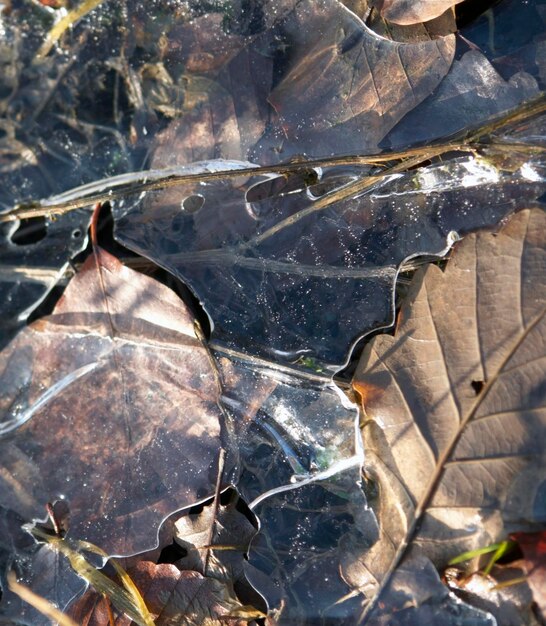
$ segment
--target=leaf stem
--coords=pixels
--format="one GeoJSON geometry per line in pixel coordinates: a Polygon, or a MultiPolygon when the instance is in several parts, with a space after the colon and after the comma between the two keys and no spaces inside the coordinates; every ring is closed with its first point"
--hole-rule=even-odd
{"type": "Polygon", "coordinates": [[[374,166],[387,168],[386,170],[349,185],[324,198],[334,198],[332,202],[342,200],[370,186],[373,182],[366,182],[371,178],[375,182],[396,171],[403,172],[428,160],[451,153],[471,153],[476,154],[485,149],[514,150],[526,150],[532,155],[546,152],[546,146],[491,139],[491,134],[542,114],[546,111],[546,94],[542,94],[535,99],[526,102],[471,131],[464,130],[446,139],[428,145],[410,148],[406,150],[367,155],[344,155],[328,158],[310,159],[270,166],[259,166],[186,174],[170,170],[151,170],[112,177],[81,186],[51,198],[21,203],[0,216],[0,223],[33,217],[57,215],[93,204],[121,198],[130,193],[135,194],[192,183],[201,183],[219,180],[231,180],[244,177],[276,174],[286,176],[306,168],[318,168],[342,166],[374,166]]]}

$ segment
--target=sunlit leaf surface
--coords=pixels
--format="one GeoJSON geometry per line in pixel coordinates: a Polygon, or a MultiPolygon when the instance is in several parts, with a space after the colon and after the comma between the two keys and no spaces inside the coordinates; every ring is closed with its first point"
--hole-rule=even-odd
{"type": "MultiPolygon", "coordinates": [[[[423,508],[421,535],[411,526],[425,500],[416,472],[429,480],[443,445],[457,426],[431,420],[421,432],[430,449],[422,458],[402,428],[386,447],[374,441],[367,455],[367,482],[360,486],[361,447],[357,409],[331,381],[332,371],[348,360],[351,348],[364,333],[393,323],[395,298],[405,293],[404,277],[395,295],[396,275],[420,256],[444,254],[457,237],[496,223],[542,199],[544,191],[544,108],[520,108],[516,121],[477,132],[491,118],[545,91],[544,9],[539,1],[502,0],[481,17],[468,17],[469,3],[441,2],[382,2],[383,16],[364,0],[275,0],[207,3],[177,0],[102,2],[71,25],[46,53],[44,46],[66,9],[45,1],[12,3],[0,10],[0,290],[0,340],[5,344],[47,294],[52,293],[35,315],[51,311],[55,294],[69,284],[54,312],[28,328],[0,353],[0,421],[6,434],[0,440],[0,620],[35,626],[49,623],[9,594],[2,575],[12,567],[23,582],[62,608],[83,588],[61,555],[34,543],[21,526],[35,517],[45,518],[45,503],[62,496],[70,506],[69,537],[91,538],[110,552],[128,553],[156,546],[158,525],[168,514],[212,496],[218,486],[233,483],[262,524],[241,570],[217,549],[210,568],[189,575],[201,585],[209,572],[224,569],[261,592],[281,624],[356,624],[362,613],[361,592],[388,607],[381,617],[375,608],[369,623],[494,626],[491,615],[458,599],[442,583],[435,568],[452,549],[460,551],[469,527],[472,546],[501,532],[499,516],[461,513],[459,507],[434,520],[423,508]],[[111,203],[118,241],[185,281],[203,304],[212,324],[211,354],[196,337],[188,310],[166,287],[130,271],[104,252],[99,275],[90,259],[74,280],[66,265],[86,244],[87,206],[96,193],[111,203]],[[223,476],[217,477],[221,446],[227,453],[223,476]],[[180,185],[173,177],[190,172],[198,176],[180,185]],[[383,150],[400,148],[405,154],[376,157],[383,150]],[[345,155],[350,159],[336,165],[323,160],[345,155]],[[254,164],[270,168],[234,175],[254,164]],[[407,540],[410,554],[398,564],[407,540]],[[31,220],[8,224],[19,215],[31,220]]],[[[481,494],[508,510],[503,472],[495,484],[485,469],[466,491],[438,478],[438,508],[481,494]]],[[[518,279],[504,271],[516,254],[504,259],[498,307],[516,312],[518,279]]],[[[520,422],[511,417],[503,440],[491,428],[468,454],[486,454],[490,442],[514,446],[520,422]]],[[[239,602],[222,578],[195,613],[217,621],[213,598],[227,596],[231,607],[239,602]]],[[[446,331],[445,353],[487,332],[469,323],[453,337],[446,331]]],[[[143,566],[150,580],[178,586],[179,570],[143,566]]],[[[532,267],[518,284],[543,297],[532,267]]],[[[425,386],[431,416],[446,401],[425,386]]],[[[491,268],[485,262],[466,274],[486,283],[491,268]]],[[[520,494],[542,493],[522,470],[520,494]]],[[[484,318],[499,339],[494,297],[484,318]]],[[[466,297],[460,294],[443,321],[458,328],[452,312],[466,297]]],[[[514,460],[501,462],[506,473],[522,459],[519,447],[514,460]]],[[[198,535],[209,518],[204,512],[194,523],[198,535]]],[[[437,384],[439,367],[420,378],[437,384]]],[[[420,375],[422,363],[416,356],[408,367],[420,375]]],[[[198,562],[206,548],[202,545],[188,554],[198,562]]],[[[537,453],[544,436],[531,430],[537,453]]],[[[180,620],[180,604],[173,602],[172,620],[180,620]]],[[[153,271],[152,263],[140,257],[133,261],[153,271]]],[[[479,398],[481,378],[471,390],[479,398]]],[[[68,9],[91,8],[90,1],[68,9]]]]}
{"type": "Polygon", "coordinates": [[[434,19],[463,0],[383,0],[380,11],[381,15],[387,20],[403,25],[423,22],[434,19]]]}
{"type": "Polygon", "coordinates": [[[115,258],[98,248],[67,288],[52,314],[28,327],[0,354],[1,394],[1,504],[28,519],[43,517],[46,503],[65,498],[70,508],[70,534],[96,544],[113,554],[129,554],[155,546],[155,532],[148,534],[145,529],[156,528],[165,516],[214,492],[222,415],[217,405],[217,388],[207,353],[195,336],[192,316],[173,292],[154,281],[121,265],[115,258]]]}
{"type": "Polygon", "coordinates": [[[439,567],[461,552],[490,544],[509,531],[527,529],[545,521],[544,492],[546,487],[544,353],[546,292],[542,277],[546,259],[545,247],[546,215],[542,210],[526,210],[513,217],[499,232],[471,235],[458,245],[445,271],[433,266],[418,273],[402,309],[396,335],[376,337],[365,351],[354,382],[362,397],[365,419],[363,432],[367,469],[382,491],[377,510],[381,531],[377,542],[357,560],[348,555],[346,576],[373,601],[369,606],[392,610],[395,594],[413,595],[397,579],[399,563],[424,555],[439,567]]]}

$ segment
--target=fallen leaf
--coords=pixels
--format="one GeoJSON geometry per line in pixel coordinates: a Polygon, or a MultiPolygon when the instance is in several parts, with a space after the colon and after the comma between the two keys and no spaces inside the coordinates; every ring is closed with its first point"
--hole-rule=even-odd
{"type": "MultiPolygon", "coordinates": [[[[387,20],[377,11],[368,9],[369,12],[364,13],[366,17],[364,20],[367,26],[377,34],[383,38],[408,44],[437,39],[458,32],[455,13],[449,10],[437,17],[429,21],[423,22],[418,22],[408,25],[401,25],[387,20]]],[[[347,1],[343,3],[350,8],[347,1]]]]}
{"type": "MultiPolygon", "coordinates": [[[[141,593],[150,612],[155,615],[154,623],[158,626],[241,626],[261,615],[256,610],[253,616],[250,610],[242,605],[236,598],[230,586],[212,578],[207,578],[194,571],[181,571],[172,564],[156,564],[142,560],[128,573],[141,593]],[[242,616],[238,617],[238,611],[242,616]]],[[[94,592],[89,592],[72,607],[69,614],[74,619],[87,626],[105,626],[109,624],[107,607],[104,599],[94,592]]],[[[129,626],[132,622],[128,617],[117,614],[114,626],[129,626]]]]}
{"type": "Polygon", "coordinates": [[[498,233],[482,233],[468,236],[457,247],[445,271],[433,266],[418,272],[401,311],[396,336],[379,335],[367,346],[355,376],[354,388],[365,396],[369,384],[375,392],[367,396],[363,433],[367,470],[381,488],[377,510],[381,538],[359,558],[348,556],[344,575],[371,600],[366,610],[371,619],[379,619],[382,608],[387,615],[389,607],[383,603],[401,563],[415,555],[425,555],[439,568],[456,555],[497,541],[505,532],[525,530],[546,517],[542,495],[546,481],[546,420],[543,376],[546,288],[544,283],[546,215],[542,210],[525,210],[512,217],[498,233]]]}
{"type": "Polygon", "coordinates": [[[442,582],[437,571],[429,560],[421,556],[414,556],[402,562],[396,572],[380,603],[381,611],[377,611],[367,619],[362,620],[362,610],[355,622],[369,626],[439,626],[458,626],[462,623],[477,626],[499,626],[494,617],[488,612],[466,603],[449,590],[442,582]]]}
{"type": "Polygon", "coordinates": [[[43,516],[46,503],[66,499],[70,509],[70,536],[97,544],[110,554],[130,554],[154,547],[156,539],[155,531],[166,516],[214,493],[223,416],[218,406],[218,389],[208,353],[194,333],[193,315],[170,289],[126,267],[106,251],[96,248],[67,288],[52,314],[22,331],[0,355],[0,385],[4,391],[0,400],[0,504],[29,520],[43,516]]]}
{"type": "Polygon", "coordinates": [[[528,583],[532,590],[534,600],[538,606],[542,614],[543,619],[546,618],[546,530],[534,533],[513,533],[511,537],[518,543],[524,554],[523,566],[527,576],[528,583]]]}
{"type": "Polygon", "coordinates": [[[296,27],[305,28],[301,45],[290,51],[290,63],[282,80],[273,90],[269,99],[276,111],[289,143],[297,141],[299,152],[315,156],[353,151],[374,152],[376,146],[394,124],[432,92],[448,71],[454,54],[454,39],[452,35],[432,41],[404,44],[379,37],[348,13],[343,15],[334,3],[301,2],[294,11],[293,22],[285,27],[292,38],[296,27]]]}
{"type": "MultiPolygon", "coordinates": [[[[463,44],[444,81],[433,94],[406,116],[381,144],[384,149],[404,147],[417,141],[428,142],[469,125],[482,123],[490,115],[499,113],[545,88],[544,57],[546,50],[543,45],[543,36],[546,25],[546,14],[534,3],[492,3],[487,12],[488,27],[484,15],[477,19],[463,19],[458,33],[460,42],[465,42],[471,50],[465,52],[463,44]]],[[[466,3],[461,6],[461,12],[469,11],[469,17],[473,18],[473,5],[466,3]]],[[[534,137],[543,134],[535,128],[534,137]]]]}
{"type": "Polygon", "coordinates": [[[373,4],[379,4],[381,14],[385,19],[399,24],[406,25],[432,20],[453,7],[463,0],[381,0],[373,4]]]}
{"type": "Polygon", "coordinates": [[[210,14],[183,26],[184,39],[171,41],[170,63],[181,64],[190,51],[182,45],[187,40],[203,39],[203,27],[208,23],[212,33],[208,38],[207,54],[217,60],[225,58],[228,62],[219,69],[216,61],[206,74],[187,74],[183,76],[187,101],[174,121],[159,133],[153,143],[152,165],[156,168],[218,158],[246,160],[266,164],[282,162],[295,155],[321,156],[352,151],[375,152],[379,142],[400,119],[433,91],[448,71],[454,55],[455,40],[452,34],[435,40],[406,43],[395,42],[376,35],[338,2],[328,1],[317,3],[306,0],[269,14],[264,10],[263,19],[270,22],[263,30],[241,43],[239,54],[233,55],[229,37],[219,27],[219,15],[210,14]],[[275,67],[285,67],[280,81],[276,78],[275,67]]]}
{"type": "MultiPolygon", "coordinates": [[[[16,171],[1,176],[0,200],[6,207],[25,196],[40,197],[98,177],[141,167],[143,157],[170,120],[181,113],[192,126],[177,121],[156,145],[166,158],[180,151],[183,159],[236,153],[237,158],[270,163],[306,152],[316,154],[377,148],[377,140],[408,110],[405,100],[419,102],[437,83],[450,63],[453,37],[440,43],[413,46],[387,45],[332,2],[273,1],[218,4],[206,8],[198,3],[131,3],[128,15],[105,4],[96,24],[76,25],[64,60],[58,56],[39,73],[26,67],[21,80],[13,80],[13,68],[36,50],[25,44],[44,33],[15,6],[12,15],[20,15],[23,45],[12,46],[17,54],[2,53],[2,95],[0,112],[8,111],[8,130],[17,127],[16,171]],[[352,87],[379,80],[382,115],[378,120],[352,87]],[[314,72],[308,116],[296,77],[298,68],[306,79],[314,72]],[[435,80],[412,75],[408,59],[414,51],[435,80]],[[403,85],[388,84],[388,71],[397,72],[395,51],[403,58],[405,72],[396,73],[403,85]],[[335,81],[346,90],[321,102],[319,83],[326,94],[335,81]],[[378,63],[366,70],[359,49],[376,53],[378,63]],[[304,59],[307,44],[317,57],[317,69],[304,59]],[[195,26],[203,10],[214,12],[214,21],[206,16],[195,26]],[[189,46],[177,38],[184,28],[189,46]],[[169,140],[181,134],[179,143],[169,148],[169,140]],[[267,100],[273,90],[277,111],[267,100]],[[131,140],[118,129],[131,128],[131,140]],[[448,57],[440,55],[447,41],[448,57]],[[207,80],[192,80],[203,72],[207,80]]],[[[449,230],[463,231],[491,223],[543,193],[543,177],[532,162],[526,177],[519,173],[495,181],[488,177],[495,172],[481,159],[463,159],[455,164],[440,164],[393,182],[393,187],[374,189],[373,198],[357,197],[347,221],[321,209],[318,231],[309,240],[305,224],[242,255],[222,255],[227,246],[243,244],[264,229],[276,224],[269,211],[288,219],[326,193],[369,172],[369,168],[355,170],[290,177],[282,192],[283,179],[243,181],[234,201],[232,185],[190,187],[160,211],[161,245],[155,250],[160,264],[170,267],[182,259],[178,272],[198,270],[209,312],[215,317],[215,337],[235,348],[315,369],[345,360],[347,349],[367,328],[380,326],[392,319],[393,280],[401,254],[446,249],[449,230]],[[360,290],[363,267],[384,282],[360,290]],[[479,192],[468,199],[464,188],[477,172],[479,192]],[[262,185],[274,190],[270,193],[253,198],[249,188],[262,185]],[[180,249],[177,230],[192,232],[180,249]],[[220,201],[209,214],[210,188],[220,201]],[[396,244],[390,249],[389,222],[394,224],[396,244]],[[430,218],[418,229],[421,206],[430,218]],[[373,222],[380,224],[377,239],[370,234],[373,222]],[[218,281],[215,273],[220,265],[225,272],[218,281]],[[339,232],[350,235],[338,245],[339,232]],[[212,266],[199,265],[207,255],[212,266]],[[193,212],[194,222],[183,221],[193,212]]],[[[336,602],[348,586],[339,579],[339,531],[363,518],[350,509],[364,504],[352,498],[357,488],[358,468],[320,484],[306,484],[299,490],[276,492],[257,504],[266,518],[267,534],[258,549],[263,563],[286,573],[281,597],[301,606],[336,602]],[[272,537],[274,545],[291,554],[274,560],[263,547],[272,537]],[[331,530],[326,546],[320,542],[323,528],[331,530]]],[[[272,433],[281,422],[272,404],[253,436],[245,440],[249,448],[257,439],[271,471],[250,455],[244,458],[245,490],[254,500],[287,484],[283,477],[294,478],[293,466],[306,460],[314,445],[326,441],[308,427],[324,416],[322,403],[301,401],[308,411],[305,422],[296,424],[296,433],[308,435],[313,445],[285,451],[282,445],[295,442],[288,429],[272,433]]],[[[510,99],[520,85],[526,94],[532,83],[528,76],[504,76],[510,99]]],[[[343,431],[325,439],[328,444],[342,439],[344,455],[355,442],[343,431]]],[[[134,238],[144,250],[156,234],[146,226],[134,238]]],[[[9,46],[13,43],[13,17],[1,16],[9,46]]],[[[127,198],[121,214],[134,199],[127,198]]]]}
{"type": "Polygon", "coordinates": [[[189,513],[179,518],[175,523],[174,541],[187,551],[187,555],[175,563],[180,569],[196,571],[207,577],[233,584],[239,583],[246,584],[243,565],[252,539],[258,532],[258,522],[254,526],[246,516],[237,509],[237,499],[233,497],[229,504],[216,506],[214,502],[206,507],[199,513],[189,513]]]}
{"type": "Polygon", "coordinates": [[[383,145],[394,148],[418,141],[431,141],[479,123],[538,95],[540,91],[536,78],[530,73],[523,71],[513,73],[509,79],[505,79],[492,63],[479,50],[469,50],[459,59],[454,62],[450,71],[433,95],[422,104],[410,112],[387,137],[383,145]]]}

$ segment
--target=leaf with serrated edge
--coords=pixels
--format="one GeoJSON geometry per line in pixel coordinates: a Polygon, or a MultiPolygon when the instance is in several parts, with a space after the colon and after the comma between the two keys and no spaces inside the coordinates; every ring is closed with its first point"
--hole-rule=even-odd
{"type": "Polygon", "coordinates": [[[368,472],[381,486],[377,513],[381,526],[380,540],[358,559],[348,556],[344,570],[345,578],[371,598],[366,614],[374,613],[400,563],[415,554],[425,555],[439,567],[461,552],[489,544],[508,532],[527,529],[546,518],[542,500],[546,483],[546,387],[544,383],[544,354],[546,287],[543,276],[546,260],[546,214],[539,209],[521,211],[498,232],[469,235],[456,249],[444,272],[434,265],[418,272],[403,306],[395,336],[377,336],[364,352],[353,383],[362,398],[365,415],[363,433],[368,472]]]}

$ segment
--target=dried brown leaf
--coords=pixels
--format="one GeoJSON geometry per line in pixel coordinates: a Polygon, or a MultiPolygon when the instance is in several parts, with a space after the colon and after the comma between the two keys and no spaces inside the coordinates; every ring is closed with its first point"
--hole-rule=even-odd
{"type": "Polygon", "coordinates": [[[70,283],[52,315],[38,321],[20,333],[0,355],[0,426],[5,436],[0,441],[0,504],[26,518],[43,517],[46,503],[65,498],[70,505],[70,535],[99,545],[111,554],[129,554],[154,547],[155,529],[167,515],[214,493],[221,420],[215,375],[205,348],[195,336],[192,314],[172,291],[148,277],[128,269],[109,253],[98,249],[70,283]]]}
{"type": "Polygon", "coordinates": [[[257,528],[251,523],[247,517],[236,509],[236,500],[225,506],[221,504],[217,510],[212,506],[204,507],[200,514],[194,514],[190,513],[178,519],[175,525],[175,541],[187,550],[189,554],[176,564],[183,569],[192,569],[206,576],[233,583],[244,578],[243,566],[245,559],[244,555],[248,552],[250,542],[257,532],[257,528]],[[208,553],[213,554],[212,558],[207,558],[208,553]]]}
{"type": "Polygon", "coordinates": [[[396,335],[376,337],[365,351],[355,377],[355,388],[363,394],[366,419],[363,434],[369,472],[379,483],[381,491],[378,515],[381,526],[381,537],[362,558],[347,564],[346,576],[372,599],[373,609],[407,555],[424,554],[440,567],[456,554],[492,543],[509,530],[522,530],[546,518],[543,496],[546,480],[546,389],[544,383],[544,351],[546,292],[543,274],[546,263],[546,214],[540,210],[526,210],[513,217],[499,232],[469,235],[457,248],[445,271],[433,266],[418,272],[402,309],[396,335]]]}
{"type": "Polygon", "coordinates": [[[381,0],[380,7],[381,14],[385,19],[398,24],[405,25],[414,24],[431,20],[439,16],[453,7],[463,0],[381,0]]]}
{"type": "MultiPolygon", "coordinates": [[[[205,64],[206,72],[183,75],[186,102],[178,117],[158,135],[154,143],[153,167],[181,165],[196,161],[216,158],[250,160],[259,163],[275,163],[303,153],[316,156],[353,151],[376,151],[379,143],[397,122],[435,89],[449,70],[455,50],[455,37],[451,35],[433,40],[404,43],[390,41],[368,30],[360,20],[336,2],[303,0],[294,4],[282,20],[275,17],[277,8],[263,15],[272,19],[273,26],[242,45],[237,55],[233,53],[233,37],[222,33],[207,40],[207,56],[226,61],[223,66],[205,64]],[[280,82],[274,77],[277,66],[285,67],[280,82]]],[[[219,29],[218,16],[209,15],[183,26],[184,37],[197,46],[206,23],[215,32],[219,29]]],[[[173,39],[170,59],[179,63],[189,54],[173,39]]]]}
{"type": "MultiPolygon", "coordinates": [[[[238,601],[229,585],[192,571],[181,571],[172,564],[158,564],[142,561],[128,572],[141,593],[150,611],[155,617],[155,626],[240,626],[261,615],[257,610],[253,612],[238,601]]],[[[86,626],[107,626],[107,601],[91,590],[83,596],[70,610],[71,617],[86,626]]],[[[131,622],[129,618],[118,614],[115,618],[115,626],[128,626],[131,622]]]]}
{"type": "Polygon", "coordinates": [[[290,140],[293,136],[299,140],[300,152],[304,146],[312,154],[329,152],[325,149],[328,142],[333,149],[335,140],[359,144],[343,149],[373,150],[394,124],[432,92],[448,71],[453,58],[455,41],[452,35],[438,40],[407,44],[387,40],[364,28],[359,20],[346,18],[340,20],[333,5],[318,6],[314,3],[303,2],[294,12],[294,20],[306,24],[305,44],[292,52],[289,68],[282,80],[273,90],[269,99],[279,116],[283,128],[290,140]]]}

